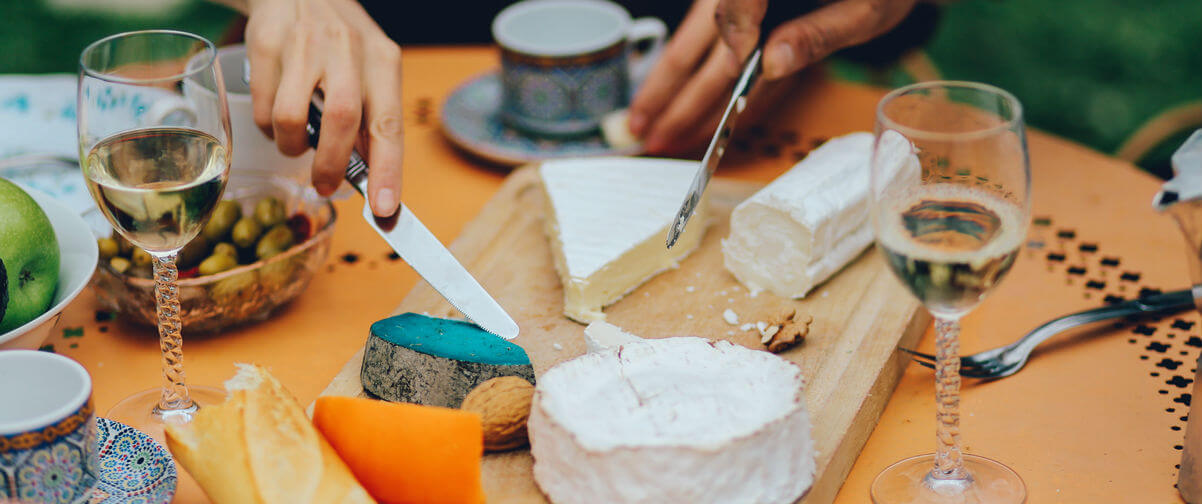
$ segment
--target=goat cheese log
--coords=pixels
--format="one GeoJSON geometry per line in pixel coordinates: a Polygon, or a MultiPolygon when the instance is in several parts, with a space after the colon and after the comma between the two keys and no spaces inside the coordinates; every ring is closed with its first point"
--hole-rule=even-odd
{"type": "Polygon", "coordinates": [[[815,455],[799,367],[770,353],[752,350],[726,342],[689,337],[624,341],[617,346],[593,352],[555,366],[539,378],[528,425],[535,481],[553,504],[615,503],[768,504],[794,502],[812,485],[815,468],[815,455]]]}
{"type": "MultiPolygon", "coordinates": [[[[766,290],[783,297],[801,298],[855,258],[873,241],[869,198],[870,188],[869,177],[874,138],[871,133],[859,132],[832,139],[813,151],[790,170],[737,206],[731,214],[730,235],[721,241],[725,267],[754,294],[766,290]]],[[[896,183],[916,183],[921,174],[921,168],[911,143],[897,132],[887,131],[882,137],[880,155],[890,168],[891,180],[896,183]]]]}

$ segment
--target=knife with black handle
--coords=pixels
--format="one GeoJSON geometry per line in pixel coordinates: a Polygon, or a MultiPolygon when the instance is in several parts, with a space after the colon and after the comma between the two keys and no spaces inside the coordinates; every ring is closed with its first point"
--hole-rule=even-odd
{"type": "MultiPolygon", "coordinates": [[[[458,261],[402,202],[393,216],[385,218],[375,216],[367,200],[367,186],[369,167],[357,151],[352,150],[344,178],[364,197],[363,218],[392,248],[404,260],[428,283],[452,305],[481,328],[505,339],[514,339],[519,333],[519,327],[505,311],[458,261]]],[[[310,104],[307,132],[310,144],[316,149],[321,127],[321,112],[316,104],[310,104]]]]}

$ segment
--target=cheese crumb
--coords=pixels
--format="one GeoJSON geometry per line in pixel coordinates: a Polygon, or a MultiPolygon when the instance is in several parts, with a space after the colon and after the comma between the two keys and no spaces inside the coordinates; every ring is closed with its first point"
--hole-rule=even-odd
{"type": "Polygon", "coordinates": [[[821,295],[824,299],[825,298],[829,296],[829,291],[823,291],[821,295]]]}
{"type": "Polygon", "coordinates": [[[686,292],[690,292],[690,293],[695,291],[695,286],[691,285],[686,287],[686,292]]]}
{"type": "Polygon", "coordinates": [[[553,343],[553,348],[558,351],[563,349],[562,345],[558,343],[553,343]]]}
{"type": "Polygon", "coordinates": [[[766,329],[767,325],[765,322],[761,321],[757,321],[755,324],[756,329],[760,332],[763,333],[766,329]]]}
{"type": "Polygon", "coordinates": [[[728,298],[728,303],[733,303],[734,301],[734,299],[732,298],[728,298]]]}
{"type": "Polygon", "coordinates": [[[750,323],[745,323],[739,327],[743,331],[749,331],[753,329],[754,329],[754,324],[750,323]]]}
{"type": "Polygon", "coordinates": [[[692,314],[686,314],[686,318],[690,320],[692,320],[694,318],[692,314]]]}
{"type": "Polygon", "coordinates": [[[749,297],[754,298],[755,298],[758,296],[759,292],[758,290],[754,290],[749,292],[749,297]]]}
{"type": "Polygon", "coordinates": [[[723,317],[726,322],[731,325],[739,325],[738,316],[732,309],[727,308],[723,313],[723,317]]]}
{"type": "Polygon", "coordinates": [[[720,295],[725,296],[726,296],[728,292],[727,290],[723,290],[719,292],[720,295]]]}
{"type": "Polygon", "coordinates": [[[732,330],[731,330],[727,332],[728,337],[729,336],[732,336],[736,333],[732,330]]]}

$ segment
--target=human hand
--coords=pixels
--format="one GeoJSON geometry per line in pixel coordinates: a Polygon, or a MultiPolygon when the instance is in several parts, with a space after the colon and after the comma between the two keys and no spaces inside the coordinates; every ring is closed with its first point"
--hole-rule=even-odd
{"type": "Polygon", "coordinates": [[[306,130],[310,100],[317,88],[323,92],[322,128],[312,167],[313,185],[320,194],[329,196],[341,183],[352,148],[358,147],[372,167],[368,183],[369,200],[375,215],[384,217],[394,215],[400,201],[402,153],[401,50],[354,0],[247,0],[246,38],[251,70],[250,84],[254,119],[263,132],[274,139],[281,153],[295,157],[309,148],[306,130]]]}
{"type": "MultiPolygon", "coordinates": [[[[703,145],[713,134],[744,61],[756,45],[768,0],[697,0],[667,45],[660,60],[644,82],[630,107],[630,131],[643,139],[646,151],[656,154],[682,154],[703,145]]],[[[767,37],[763,59],[764,73],[749,97],[749,108],[739,119],[752,123],[800,80],[798,71],[839,49],[866,41],[888,30],[901,21],[913,6],[916,0],[835,0],[805,15],[784,22],[767,37]]]]}

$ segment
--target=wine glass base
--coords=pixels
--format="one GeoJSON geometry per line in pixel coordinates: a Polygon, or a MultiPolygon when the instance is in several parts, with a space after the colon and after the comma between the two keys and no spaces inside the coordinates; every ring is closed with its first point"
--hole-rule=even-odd
{"type": "Polygon", "coordinates": [[[904,459],[888,467],[879,474],[873,482],[870,490],[872,502],[878,504],[1023,504],[1027,495],[1025,484],[1019,475],[1008,467],[994,460],[974,455],[963,454],[964,466],[969,478],[962,480],[936,480],[930,476],[934,465],[934,453],[904,459]]]}
{"type": "MultiPolygon", "coordinates": [[[[141,431],[166,446],[164,430],[166,424],[184,424],[192,420],[195,409],[169,411],[164,413],[157,410],[162,394],[162,388],[154,388],[137,393],[122,400],[113,406],[103,417],[117,421],[141,431]]],[[[189,386],[189,396],[198,407],[223,403],[226,396],[225,391],[214,387],[196,386],[189,386]]]]}

